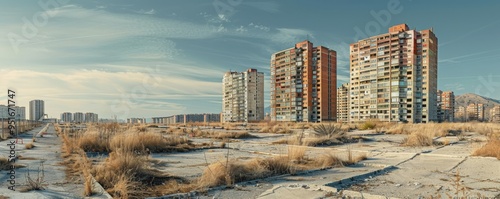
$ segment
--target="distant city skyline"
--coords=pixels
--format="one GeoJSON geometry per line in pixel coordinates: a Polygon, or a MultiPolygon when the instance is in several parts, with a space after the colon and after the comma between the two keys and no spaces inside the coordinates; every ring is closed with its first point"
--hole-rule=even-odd
{"type": "Polygon", "coordinates": [[[51,118],[58,118],[62,112],[96,112],[100,118],[146,118],[188,113],[220,113],[222,108],[222,77],[227,70],[240,71],[254,67],[265,74],[265,107],[270,106],[270,55],[307,39],[316,44],[320,44],[337,52],[337,86],[349,81],[349,45],[362,38],[382,34],[391,26],[404,23],[417,30],[432,29],[439,38],[438,73],[438,90],[452,91],[457,95],[472,93],[500,100],[500,69],[498,65],[500,40],[494,38],[494,33],[500,31],[500,15],[497,11],[500,1],[477,2],[460,0],[452,3],[447,2],[398,0],[376,1],[341,1],[314,3],[303,1],[193,1],[151,1],[141,2],[128,0],[94,1],[68,1],[64,4],[51,5],[47,8],[37,2],[0,0],[0,63],[0,88],[5,94],[0,95],[0,104],[7,104],[7,88],[16,90],[16,105],[28,108],[30,100],[37,99],[44,100],[45,112],[51,118]],[[305,13],[298,15],[288,14],[290,10],[300,10],[305,13]],[[224,9],[214,2],[222,2],[224,9]]]}

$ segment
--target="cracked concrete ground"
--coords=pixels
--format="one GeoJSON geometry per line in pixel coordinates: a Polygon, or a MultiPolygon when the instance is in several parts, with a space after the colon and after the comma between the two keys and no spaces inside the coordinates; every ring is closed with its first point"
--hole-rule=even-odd
{"type": "MultiPolygon", "coordinates": [[[[474,133],[470,134],[468,140],[460,141],[454,136],[439,138],[448,140],[451,144],[444,146],[422,147],[401,147],[398,143],[406,136],[402,135],[388,135],[372,134],[367,131],[351,132],[351,134],[361,134],[372,141],[327,147],[309,147],[307,154],[312,156],[324,153],[332,153],[341,156],[346,153],[347,147],[356,153],[368,153],[368,159],[353,166],[316,171],[294,176],[284,176],[241,183],[230,189],[216,190],[210,191],[200,198],[291,198],[336,198],[342,196],[350,196],[356,198],[414,198],[436,196],[446,197],[455,192],[454,181],[458,170],[460,174],[460,186],[466,188],[466,193],[470,197],[480,196],[489,198],[500,197],[500,175],[500,161],[495,158],[469,156],[471,152],[482,144],[471,139],[485,139],[485,137],[474,133]]],[[[286,145],[268,145],[277,138],[266,138],[243,140],[239,142],[239,150],[234,155],[249,156],[254,157],[249,153],[245,153],[246,149],[270,153],[286,151],[286,145]]]]}
{"type": "MultiPolygon", "coordinates": [[[[325,147],[307,147],[306,156],[312,157],[326,153],[331,153],[345,158],[349,149],[355,154],[366,154],[369,158],[353,166],[303,172],[296,175],[285,175],[236,184],[231,188],[211,190],[195,197],[204,198],[284,198],[288,199],[299,198],[337,198],[341,196],[350,196],[354,198],[416,198],[440,195],[446,197],[455,191],[453,184],[458,170],[460,174],[459,185],[466,188],[470,198],[480,194],[484,197],[499,197],[500,188],[500,161],[494,158],[474,157],[470,156],[472,151],[485,143],[477,140],[487,140],[484,136],[471,132],[464,142],[452,136],[437,139],[450,141],[451,145],[427,147],[403,147],[398,144],[406,137],[402,135],[394,135],[374,134],[369,131],[356,131],[348,134],[364,136],[368,141],[325,147]]],[[[287,137],[287,135],[252,133],[256,138],[241,139],[226,143],[227,149],[210,149],[179,153],[155,153],[149,157],[158,161],[154,167],[166,172],[190,179],[195,179],[201,175],[207,164],[219,161],[225,161],[228,154],[230,159],[243,160],[258,157],[267,157],[287,153],[288,145],[270,143],[287,137]]],[[[7,174],[1,175],[2,185],[0,193],[13,198],[82,198],[82,185],[69,183],[65,179],[64,168],[56,164],[61,160],[59,155],[60,140],[56,138],[52,126],[46,135],[35,143],[37,147],[27,150],[19,144],[19,153],[26,157],[35,157],[31,160],[20,160],[19,163],[33,165],[43,160],[47,170],[46,174],[48,186],[46,191],[32,191],[27,193],[11,192],[7,188],[5,181],[7,174]]],[[[27,143],[34,134],[41,129],[36,129],[22,136],[27,143]]],[[[18,182],[21,186],[26,168],[20,168],[18,182]]],[[[193,142],[214,142],[218,144],[217,140],[194,138],[193,142]]],[[[0,146],[3,150],[7,151],[6,146],[0,146]]]]}

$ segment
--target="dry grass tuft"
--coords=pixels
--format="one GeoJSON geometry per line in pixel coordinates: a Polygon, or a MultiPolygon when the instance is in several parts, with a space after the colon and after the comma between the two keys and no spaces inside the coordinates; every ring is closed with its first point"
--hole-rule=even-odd
{"type": "Polygon", "coordinates": [[[304,161],[305,159],[305,158],[307,147],[299,146],[288,146],[288,158],[293,161],[299,163],[304,161]]]}
{"type": "Polygon", "coordinates": [[[0,157],[0,170],[6,170],[10,169],[10,163],[8,159],[4,157],[0,157]]]}
{"type": "Polygon", "coordinates": [[[282,123],[269,122],[266,126],[264,126],[260,129],[259,133],[265,133],[284,134],[290,134],[294,132],[290,129],[293,127],[292,124],[282,123]]]}
{"type": "Polygon", "coordinates": [[[419,133],[412,133],[402,141],[401,145],[404,146],[414,147],[433,146],[434,144],[433,135],[429,134],[419,133]]]}
{"type": "Polygon", "coordinates": [[[361,124],[360,125],[358,128],[360,130],[370,130],[375,129],[376,125],[377,127],[377,122],[375,121],[367,121],[361,124]]]}
{"type": "Polygon", "coordinates": [[[243,162],[230,160],[225,162],[217,162],[208,166],[204,171],[198,182],[200,187],[212,187],[222,185],[227,185],[229,186],[235,183],[250,180],[262,178],[270,176],[291,173],[295,171],[287,156],[279,156],[277,157],[267,158],[263,159],[259,158],[248,160],[243,162]]]}
{"type": "Polygon", "coordinates": [[[495,157],[500,160],[500,138],[491,137],[485,145],[484,145],[480,148],[474,151],[472,155],[474,156],[491,157],[495,157]]]}
{"type": "Polygon", "coordinates": [[[117,198],[126,198],[128,197],[132,198],[143,197],[147,195],[147,191],[152,187],[163,184],[172,178],[168,175],[149,166],[149,162],[147,156],[135,154],[131,150],[126,148],[127,146],[123,145],[121,150],[117,150],[110,153],[109,157],[102,163],[96,166],[93,172],[97,181],[112,195],[117,198]]]}
{"type": "Polygon", "coordinates": [[[109,142],[110,138],[109,134],[91,130],[87,130],[78,140],[78,144],[77,142],[78,147],[82,149],[87,152],[106,152],[110,150],[109,142]]]}
{"type": "Polygon", "coordinates": [[[138,198],[144,194],[140,191],[139,187],[141,187],[141,183],[131,180],[132,176],[130,176],[126,174],[121,174],[114,178],[114,185],[106,190],[109,193],[113,196],[113,198],[125,199],[132,198],[138,198]]]}
{"type": "Polygon", "coordinates": [[[317,166],[323,169],[323,168],[334,167],[342,167],[346,164],[337,156],[332,154],[323,154],[316,158],[315,161],[316,166],[317,166]]]}

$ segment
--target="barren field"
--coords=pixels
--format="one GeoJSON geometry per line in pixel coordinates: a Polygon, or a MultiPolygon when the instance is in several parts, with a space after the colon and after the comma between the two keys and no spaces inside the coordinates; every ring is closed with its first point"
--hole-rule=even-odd
{"type": "MultiPolygon", "coordinates": [[[[18,169],[17,187],[24,187],[24,192],[7,190],[8,170],[3,171],[0,196],[15,198],[110,198],[315,198],[339,198],[343,197],[360,198],[446,198],[450,197],[491,198],[500,198],[500,147],[498,142],[500,129],[500,124],[473,123],[465,124],[388,124],[376,122],[361,124],[284,124],[262,123],[245,126],[231,125],[209,125],[192,124],[159,128],[155,126],[128,126],[116,124],[95,125],[82,128],[48,125],[47,134],[37,137],[33,148],[18,145],[20,154],[28,159],[17,162],[33,169],[43,160],[45,177],[36,190],[26,180],[27,167],[18,169]]],[[[34,134],[38,134],[39,128],[24,135],[25,142],[30,142],[34,134]]],[[[6,145],[0,146],[7,151],[6,145]]]]}

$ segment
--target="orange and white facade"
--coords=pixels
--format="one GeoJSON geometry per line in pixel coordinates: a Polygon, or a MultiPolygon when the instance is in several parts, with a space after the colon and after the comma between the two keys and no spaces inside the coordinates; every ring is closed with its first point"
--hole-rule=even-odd
{"type": "Polygon", "coordinates": [[[336,121],[336,105],[337,65],[336,52],[323,46],[315,46],[308,40],[297,43],[294,47],[274,53],[271,57],[271,111],[270,116],[272,121],[309,122],[336,121]]]}
{"type": "Polygon", "coordinates": [[[349,121],[354,122],[375,119],[382,121],[405,121],[415,123],[424,123],[438,120],[437,93],[437,75],[438,39],[431,29],[418,31],[412,30],[405,24],[401,24],[389,28],[388,33],[374,36],[364,39],[350,45],[350,106],[349,121]]]}

